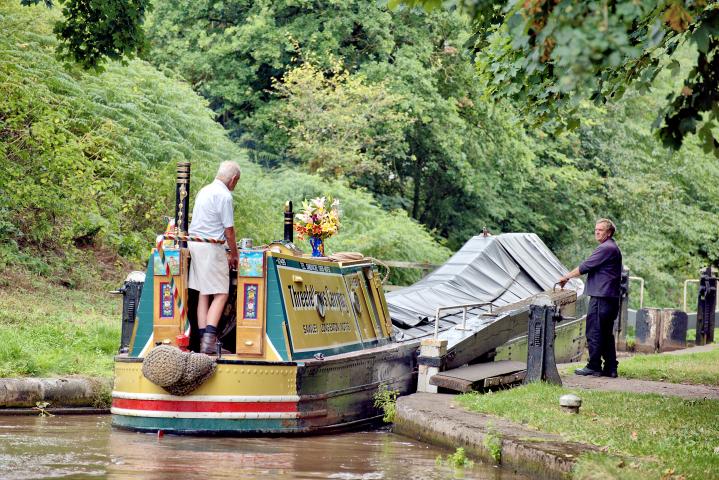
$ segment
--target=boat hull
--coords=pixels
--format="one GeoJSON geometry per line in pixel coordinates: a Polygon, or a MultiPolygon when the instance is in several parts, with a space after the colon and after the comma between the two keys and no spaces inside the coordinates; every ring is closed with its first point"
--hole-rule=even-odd
{"type": "Polygon", "coordinates": [[[416,388],[416,345],[393,345],[353,354],[338,355],[330,359],[301,362],[270,362],[219,359],[216,371],[209,380],[187,396],[174,396],[150,382],[141,374],[142,359],[117,357],[115,365],[115,382],[112,402],[113,426],[141,431],[186,434],[247,435],[278,435],[324,433],[329,431],[349,429],[377,421],[383,412],[374,405],[374,396],[382,384],[405,395],[416,388]]]}

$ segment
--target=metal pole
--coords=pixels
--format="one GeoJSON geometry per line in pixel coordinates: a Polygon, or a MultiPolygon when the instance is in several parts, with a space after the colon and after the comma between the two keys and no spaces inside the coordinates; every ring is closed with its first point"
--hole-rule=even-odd
{"type": "Polygon", "coordinates": [[[466,330],[466,314],[468,308],[484,307],[488,306],[490,314],[491,314],[494,305],[490,302],[483,302],[485,303],[465,304],[461,304],[449,306],[437,307],[435,317],[435,322],[434,339],[438,338],[439,328],[439,316],[441,311],[451,310],[458,309],[462,308],[464,312],[463,315],[463,323],[462,327],[454,327],[458,330],[466,330]]]}
{"type": "Polygon", "coordinates": [[[643,308],[643,304],[644,284],[644,280],[642,277],[630,276],[629,277],[630,280],[636,280],[640,281],[640,304],[639,309],[643,308]]]}
{"type": "Polygon", "coordinates": [[[436,339],[438,338],[439,328],[439,315],[441,308],[437,308],[436,313],[435,320],[434,339],[436,339]]]}
{"type": "MultiPolygon", "coordinates": [[[[177,234],[187,235],[188,231],[189,200],[190,190],[190,176],[191,162],[177,162],[176,197],[175,226],[177,234]]],[[[183,248],[187,247],[187,241],[180,241],[179,246],[183,248]]]]}

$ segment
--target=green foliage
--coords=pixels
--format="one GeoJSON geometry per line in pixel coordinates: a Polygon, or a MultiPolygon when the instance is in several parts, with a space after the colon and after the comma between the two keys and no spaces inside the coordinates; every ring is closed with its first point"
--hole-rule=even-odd
{"type": "Polygon", "coordinates": [[[355,66],[363,59],[386,59],[392,45],[390,37],[391,23],[389,13],[377,8],[373,2],[345,1],[304,2],[271,0],[218,2],[207,0],[154,1],[154,12],[148,19],[147,29],[153,50],[152,56],[156,64],[170,66],[178,71],[208,99],[224,125],[238,137],[248,129],[246,119],[269,101],[273,82],[279,80],[294,64],[298,45],[304,54],[310,54],[321,69],[329,69],[338,58],[344,58],[348,65],[355,66]]]}
{"type": "Polygon", "coordinates": [[[493,460],[497,463],[501,463],[502,449],[502,440],[496,433],[491,430],[488,430],[484,437],[483,442],[484,446],[488,451],[493,460]]]}
{"type": "MultiPolygon", "coordinates": [[[[53,42],[48,26],[56,15],[38,7],[24,8],[5,6],[2,11],[2,30],[8,33],[0,38],[3,55],[0,59],[0,91],[4,98],[0,112],[0,206],[5,211],[0,236],[22,248],[40,248],[44,251],[105,244],[129,256],[140,256],[140,249],[161,224],[161,216],[172,195],[171,182],[165,180],[172,174],[172,162],[179,160],[218,161],[232,147],[189,89],[140,62],[133,62],[128,68],[113,64],[102,75],[94,76],[76,70],[64,71],[52,55],[53,42]],[[34,32],[26,29],[28,18],[33,18],[34,32]]],[[[5,259],[15,247],[1,249],[5,259]]]]}
{"type": "Polygon", "coordinates": [[[474,462],[466,456],[466,453],[463,447],[458,447],[453,454],[448,454],[444,460],[440,454],[435,460],[435,465],[440,466],[446,464],[456,469],[471,468],[474,466],[474,462]]]}
{"type": "Polygon", "coordinates": [[[383,410],[384,414],[383,421],[387,423],[392,423],[394,420],[396,412],[396,401],[400,392],[397,390],[391,390],[385,384],[381,384],[378,388],[373,397],[374,399],[374,406],[383,410]]]}
{"type": "MultiPolygon", "coordinates": [[[[238,234],[262,243],[281,238],[282,204],[329,193],[343,201],[344,229],[327,243],[328,251],[357,250],[380,259],[441,262],[486,225],[491,231],[535,231],[571,269],[593,249],[592,226],[596,217],[612,217],[619,226],[618,240],[631,273],[646,278],[646,305],[676,306],[681,299],[682,280],[695,277],[699,267],[719,261],[719,169],[693,138],[676,154],[654,140],[647,126],[684,73],[692,69],[698,54],[686,46],[672,53],[680,75],[665,71],[651,76],[653,94],[627,90],[620,102],[601,106],[578,101],[574,109],[583,122],[574,130],[558,134],[552,124],[526,130],[522,117],[524,105],[486,99],[472,63],[472,28],[461,16],[445,11],[392,11],[368,2],[301,4],[294,2],[159,2],[149,25],[156,63],[174,68],[209,100],[205,104],[168,72],[163,75],[139,60],[124,66],[111,63],[102,75],[90,76],[76,69],[62,70],[51,53],[56,43],[50,31],[60,12],[37,7],[3,6],[0,69],[0,88],[6,100],[0,107],[0,267],[18,263],[44,275],[73,264],[72,250],[101,247],[143,261],[147,244],[163,226],[162,215],[171,213],[174,162],[193,161],[192,193],[210,180],[220,159],[239,158],[245,173],[236,193],[238,234]],[[247,153],[236,147],[214,123],[208,104],[234,137],[253,147],[247,153]],[[37,252],[63,252],[64,260],[38,259],[37,252]]],[[[412,283],[419,273],[393,270],[392,283],[412,283]]],[[[82,278],[66,278],[68,286],[80,285],[82,278]]],[[[488,8],[487,16],[502,12],[488,8]]]]}
{"type": "MultiPolygon", "coordinates": [[[[490,2],[471,2],[482,20],[473,26],[457,14],[436,9],[429,13],[402,8],[392,11],[364,2],[297,4],[293,2],[234,2],[224,10],[209,2],[192,3],[160,2],[149,24],[157,63],[175,68],[204,94],[232,134],[253,147],[252,157],[267,168],[297,163],[312,171],[327,163],[323,176],[344,176],[352,187],[364,187],[385,209],[404,210],[453,250],[487,226],[492,232],[529,231],[537,233],[571,269],[593,250],[592,227],[597,217],[611,217],[619,226],[618,239],[631,274],[646,278],[646,305],[675,306],[680,299],[682,279],[695,277],[700,266],[719,261],[718,169],[695,139],[688,139],[679,153],[671,152],[653,137],[648,126],[698,58],[690,46],[672,50],[672,71],[655,70],[641,78],[641,90],[622,88],[622,99],[602,106],[583,101],[584,96],[554,91],[549,83],[535,87],[549,89],[540,106],[520,92],[503,100],[490,93],[513,82],[493,73],[500,86],[478,80],[472,60],[473,28],[487,26],[487,37],[475,59],[480,68],[505,68],[519,79],[538,60],[534,57],[517,58],[506,26],[493,33],[488,25],[499,24],[506,13],[490,2]],[[552,120],[539,128],[526,128],[527,109],[532,108],[533,115],[550,118],[554,105],[570,102],[572,115],[581,120],[572,131],[559,132],[552,120]],[[391,97],[396,105],[369,118],[366,103],[391,97]],[[508,55],[490,55],[501,44],[508,55]]],[[[589,70],[610,59],[584,54],[598,42],[629,56],[632,48],[624,34],[614,38],[599,30],[580,36],[589,26],[572,25],[565,33],[571,68],[553,69],[563,87],[581,89],[584,82],[595,82],[589,70]]],[[[580,1],[578,19],[589,18],[593,6],[580,1]]],[[[646,7],[632,4],[620,15],[623,21],[646,7]]],[[[562,6],[544,6],[560,12],[562,6]]]]}
{"type": "MultiPolygon", "coordinates": [[[[668,0],[599,2],[588,0],[547,2],[543,0],[518,1],[458,0],[444,3],[446,7],[458,6],[475,20],[479,48],[478,69],[489,95],[510,98],[536,121],[560,120],[570,127],[577,126],[582,118],[577,109],[582,99],[591,99],[599,104],[620,99],[631,84],[646,93],[659,72],[669,68],[675,75],[679,73],[678,63],[674,57],[679,46],[692,45],[698,55],[693,69],[681,77],[684,87],[671,92],[666,105],[655,112],[660,135],[666,145],[679,148],[687,135],[697,134],[706,150],[719,157],[719,137],[716,133],[719,116],[716,109],[719,99],[719,79],[715,74],[719,60],[719,7],[716,2],[696,1],[679,2],[668,0]]],[[[439,2],[432,0],[408,0],[400,3],[436,7],[439,2]]]]}
{"type": "Polygon", "coordinates": [[[714,448],[719,444],[719,432],[711,426],[717,417],[719,405],[716,400],[686,400],[667,396],[582,390],[579,394],[583,400],[579,415],[561,415],[557,399],[570,390],[540,382],[529,385],[485,395],[470,394],[461,396],[459,401],[472,411],[503,417],[541,431],[560,434],[565,440],[589,443],[600,447],[604,451],[595,455],[581,455],[572,478],[618,478],[651,479],[661,478],[670,468],[677,475],[689,479],[705,479],[714,475],[719,464],[714,448]]]}
{"type": "Polygon", "coordinates": [[[382,176],[394,175],[392,160],[403,155],[407,147],[404,137],[405,126],[411,123],[407,115],[397,111],[395,106],[403,100],[399,95],[389,93],[383,83],[368,84],[361,75],[352,75],[338,64],[334,66],[329,76],[311,63],[304,63],[284,74],[281,82],[274,82],[276,94],[284,99],[278,124],[288,133],[288,153],[306,166],[308,170],[330,178],[340,178],[347,177],[356,181],[365,175],[382,176]]]}
{"type": "MultiPolygon", "coordinates": [[[[143,25],[146,12],[151,7],[150,0],[55,0],[62,5],[63,18],[55,23],[54,32],[59,40],[57,47],[57,53],[60,58],[76,62],[86,69],[102,70],[102,65],[109,60],[124,60],[133,58],[138,54],[142,54],[146,47],[146,43],[143,25]]],[[[37,5],[42,0],[20,0],[23,5],[37,5]]],[[[49,8],[54,4],[52,0],[43,0],[49,8]]]]}

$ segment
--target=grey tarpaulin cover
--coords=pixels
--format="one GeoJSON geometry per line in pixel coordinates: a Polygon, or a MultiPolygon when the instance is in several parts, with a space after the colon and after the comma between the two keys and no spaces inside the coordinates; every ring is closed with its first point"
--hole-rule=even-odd
{"type": "MultiPolygon", "coordinates": [[[[390,315],[394,324],[402,328],[411,328],[428,319],[434,319],[437,307],[464,304],[490,302],[497,306],[502,306],[519,301],[538,293],[552,289],[559,277],[568,271],[535,233],[508,233],[495,236],[474,236],[442,266],[412,286],[386,294],[390,315]]],[[[582,294],[584,287],[582,280],[573,279],[566,287],[577,291],[578,296],[582,294]]]]}

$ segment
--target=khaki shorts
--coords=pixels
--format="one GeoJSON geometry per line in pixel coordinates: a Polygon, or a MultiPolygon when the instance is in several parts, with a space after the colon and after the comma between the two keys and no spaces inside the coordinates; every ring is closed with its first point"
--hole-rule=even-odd
{"type": "Polygon", "coordinates": [[[194,242],[188,242],[188,247],[191,254],[191,259],[188,283],[189,288],[199,291],[202,295],[219,294],[227,294],[229,291],[229,268],[228,259],[225,251],[224,244],[218,244],[194,242]]]}

